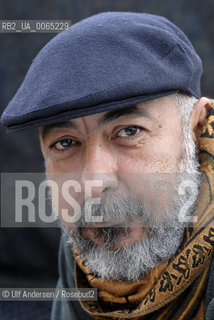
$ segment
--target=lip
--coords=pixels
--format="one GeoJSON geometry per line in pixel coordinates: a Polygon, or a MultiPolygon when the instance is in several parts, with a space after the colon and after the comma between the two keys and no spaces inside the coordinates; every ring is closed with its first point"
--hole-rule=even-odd
{"type": "Polygon", "coordinates": [[[82,227],[87,228],[106,228],[110,227],[129,228],[136,228],[140,227],[147,228],[149,227],[145,222],[144,220],[134,219],[132,217],[128,217],[124,219],[119,221],[107,222],[89,222],[86,224],[82,225],[82,227]]]}
{"type": "MultiPolygon", "coordinates": [[[[128,217],[123,220],[111,222],[106,222],[98,223],[100,222],[94,223],[88,223],[85,227],[91,228],[95,227],[96,228],[115,227],[122,227],[126,228],[132,226],[136,224],[136,221],[135,221],[129,217],[128,217]]],[[[143,224],[144,226],[146,225],[144,224],[143,224]]]]}
{"type": "Polygon", "coordinates": [[[92,228],[94,227],[98,228],[113,227],[119,227],[124,226],[124,222],[119,221],[121,222],[117,222],[101,223],[89,223],[86,227],[92,228]]]}

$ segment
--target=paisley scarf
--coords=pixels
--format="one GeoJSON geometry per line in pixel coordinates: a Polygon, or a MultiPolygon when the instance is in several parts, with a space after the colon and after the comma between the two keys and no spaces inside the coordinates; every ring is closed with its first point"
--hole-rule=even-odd
{"type": "Polygon", "coordinates": [[[75,260],[75,279],[77,288],[98,288],[98,301],[80,301],[82,308],[95,319],[144,319],[169,320],[184,319],[188,320],[201,319],[205,319],[204,298],[208,276],[214,249],[214,151],[214,107],[213,102],[206,123],[203,128],[199,143],[200,150],[199,159],[203,182],[201,186],[194,214],[197,218],[197,222],[192,226],[185,229],[184,236],[181,244],[175,255],[166,261],[162,262],[146,274],[143,279],[136,281],[122,281],[103,279],[96,277],[90,269],[82,262],[81,255],[73,248],[75,260]]]}

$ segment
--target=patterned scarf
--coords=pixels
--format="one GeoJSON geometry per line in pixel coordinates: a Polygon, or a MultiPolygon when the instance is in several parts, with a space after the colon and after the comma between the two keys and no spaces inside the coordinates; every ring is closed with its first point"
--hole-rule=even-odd
{"type": "Polygon", "coordinates": [[[182,319],[184,320],[205,319],[204,297],[205,293],[207,280],[213,254],[214,248],[214,177],[212,173],[214,173],[214,107],[213,102],[206,123],[204,127],[199,141],[200,153],[199,157],[200,163],[200,169],[203,173],[203,182],[201,186],[194,214],[197,218],[198,222],[192,226],[185,229],[184,236],[181,244],[175,255],[166,261],[162,262],[146,274],[143,279],[136,281],[122,281],[103,279],[96,277],[90,269],[82,263],[81,255],[73,248],[75,258],[76,288],[98,288],[98,301],[80,301],[81,307],[95,319],[118,319],[171,320],[182,319]]]}

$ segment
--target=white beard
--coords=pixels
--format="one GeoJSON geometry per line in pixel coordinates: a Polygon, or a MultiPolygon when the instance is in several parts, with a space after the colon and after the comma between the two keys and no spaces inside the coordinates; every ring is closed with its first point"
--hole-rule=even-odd
{"type": "MultiPolygon", "coordinates": [[[[161,218],[157,224],[151,217],[152,216],[141,202],[135,199],[125,199],[114,194],[110,194],[109,200],[100,207],[108,221],[111,221],[110,213],[117,217],[140,216],[144,218],[150,226],[148,233],[144,239],[129,247],[120,248],[112,251],[111,246],[117,239],[119,235],[129,233],[127,228],[120,229],[115,227],[107,228],[109,230],[104,230],[105,234],[105,245],[101,246],[96,245],[94,242],[77,235],[61,221],[59,223],[61,228],[67,235],[68,239],[68,243],[73,245],[81,254],[83,260],[97,276],[104,278],[133,281],[143,277],[147,272],[163,261],[173,256],[176,252],[181,242],[186,224],[186,223],[179,220],[179,213],[186,200],[182,196],[178,195],[173,199],[173,206],[170,211],[159,211],[154,213],[161,218]]],[[[196,160],[195,153],[195,145],[190,135],[185,141],[185,150],[183,159],[178,169],[180,182],[191,179],[197,187],[197,195],[201,181],[198,169],[199,164],[196,160]]],[[[191,207],[185,213],[185,217],[193,215],[196,200],[191,207]]],[[[87,211],[87,205],[92,200],[88,199],[85,204],[87,211]]]]}

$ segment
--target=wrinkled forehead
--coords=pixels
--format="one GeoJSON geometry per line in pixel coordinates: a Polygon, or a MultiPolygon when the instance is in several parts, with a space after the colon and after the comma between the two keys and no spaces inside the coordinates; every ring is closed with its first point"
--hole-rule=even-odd
{"type": "Polygon", "coordinates": [[[52,130],[57,127],[58,128],[72,128],[76,129],[81,119],[85,119],[89,122],[93,122],[92,121],[96,123],[98,127],[101,127],[106,124],[119,118],[125,117],[130,117],[130,118],[138,116],[149,118],[151,118],[150,114],[142,104],[134,104],[136,105],[131,105],[127,107],[119,108],[110,111],[99,113],[95,113],[95,114],[84,117],[80,117],[73,119],[69,119],[65,121],[58,122],[52,123],[52,124],[40,127],[41,129],[41,134],[43,138],[52,130]]]}
{"type": "Polygon", "coordinates": [[[56,128],[60,128],[77,129],[82,122],[83,119],[85,123],[93,123],[98,129],[118,119],[135,119],[133,118],[148,120],[155,122],[160,118],[160,113],[165,119],[167,116],[171,116],[171,118],[177,118],[177,114],[172,112],[171,115],[168,114],[166,106],[169,106],[173,111],[176,105],[175,94],[167,96],[143,102],[130,105],[126,107],[122,107],[112,110],[104,112],[97,113],[83,117],[77,117],[73,119],[67,119],[63,121],[57,121],[53,123],[40,127],[40,133],[42,138],[45,138],[50,132],[56,128]]]}

